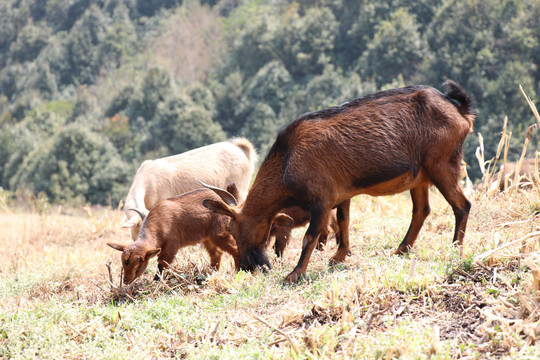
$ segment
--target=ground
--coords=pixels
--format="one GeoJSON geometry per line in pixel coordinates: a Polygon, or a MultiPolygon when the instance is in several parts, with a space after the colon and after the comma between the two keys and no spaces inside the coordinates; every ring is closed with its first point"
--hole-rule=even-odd
{"type": "Polygon", "coordinates": [[[162,281],[152,281],[156,266],[155,259],[142,277],[129,286],[121,286],[119,253],[105,245],[109,241],[130,243],[129,231],[121,228],[122,211],[108,207],[69,207],[51,206],[41,199],[0,201],[0,358],[113,358],[117,359],[178,358],[385,358],[525,358],[537,359],[540,354],[540,317],[538,288],[540,279],[540,195],[536,189],[491,195],[473,192],[468,195],[473,205],[462,252],[451,244],[454,222],[452,210],[435,189],[430,193],[432,210],[411,253],[407,256],[390,255],[405,234],[410,220],[411,206],[408,194],[376,198],[361,196],[353,199],[351,213],[352,255],[342,264],[329,268],[328,263],[336,248],[331,239],[323,251],[314,251],[305,279],[294,285],[286,285],[282,281],[298,261],[303,229],[295,229],[293,239],[282,259],[272,258],[273,269],[267,273],[234,272],[230,256],[220,271],[211,271],[205,250],[197,246],[180,249],[172,268],[162,281]]]}

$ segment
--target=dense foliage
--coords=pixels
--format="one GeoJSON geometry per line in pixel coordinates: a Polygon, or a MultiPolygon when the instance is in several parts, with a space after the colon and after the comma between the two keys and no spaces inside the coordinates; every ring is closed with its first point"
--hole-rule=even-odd
{"type": "MultiPolygon", "coordinates": [[[[241,0],[187,1],[175,0],[8,0],[0,2],[0,187],[13,191],[24,188],[43,193],[53,201],[115,202],[124,197],[135,170],[143,159],[173,154],[238,135],[248,136],[263,155],[272,143],[278,130],[302,113],[335,105],[380,89],[420,83],[438,87],[448,78],[458,81],[475,96],[479,113],[475,131],[483,133],[488,158],[495,152],[504,117],[508,116],[512,138],[510,158],[519,155],[527,127],[533,123],[532,115],[520,93],[519,83],[533,100],[540,92],[540,2],[533,0],[505,0],[497,2],[485,0],[295,0],[253,1],[241,0]]],[[[474,155],[477,144],[476,136],[469,137],[464,148],[472,177],[480,176],[474,155]]],[[[534,135],[530,147],[538,148],[539,136],[534,135]]]]}

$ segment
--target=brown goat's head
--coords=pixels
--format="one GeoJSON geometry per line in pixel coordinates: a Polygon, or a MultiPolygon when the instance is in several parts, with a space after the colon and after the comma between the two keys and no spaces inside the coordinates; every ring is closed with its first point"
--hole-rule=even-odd
{"type": "Polygon", "coordinates": [[[232,219],[229,224],[229,232],[234,238],[251,239],[261,243],[252,244],[241,242],[237,242],[239,259],[239,268],[243,270],[253,271],[258,267],[271,269],[270,262],[265,251],[265,246],[271,227],[271,223],[283,226],[293,226],[293,219],[285,213],[279,213],[275,215],[268,225],[263,222],[257,223],[243,215],[242,210],[242,206],[231,206],[223,201],[209,199],[205,199],[202,204],[209,209],[217,213],[228,216],[232,219]],[[255,224],[255,226],[250,225],[255,224]]]}
{"type": "Polygon", "coordinates": [[[123,280],[126,285],[132,282],[142,274],[148,265],[149,260],[153,257],[159,255],[162,249],[150,249],[150,250],[142,248],[133,244],[127,246],[122,244],[114,243],[107,243],[107,245],[114,249],[122,252],[121,258],[124,274],[123,280]]]}

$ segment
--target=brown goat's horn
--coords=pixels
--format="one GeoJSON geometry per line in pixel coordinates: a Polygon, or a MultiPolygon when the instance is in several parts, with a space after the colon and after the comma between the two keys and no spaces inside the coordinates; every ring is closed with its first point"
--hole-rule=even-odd
{"type": "Polygon", "coordinates": [[[144,222],[145,217],[146,219],[147,214],[141,210],[140,210],[136,208],[128,208],[128,210],[130,210],[134,211],[138,213],[144,222]]]}
{"type": "Polygon", "coordinates": [[[228,205],[237,206],[238,204],[237,199],[232,194],[225,190],[205,183],[201,181],[198,182],[202,185],[202,186],[212,190],[228,205]]]}

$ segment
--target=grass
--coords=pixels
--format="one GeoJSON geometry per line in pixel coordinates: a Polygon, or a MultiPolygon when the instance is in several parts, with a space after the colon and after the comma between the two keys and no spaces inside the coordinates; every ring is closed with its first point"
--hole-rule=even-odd
{"type": "Polygon", "coordinates": [[[321,358],[413,359],[494,358],[537,358],[540,353],[540,318],[538,289],[532,269],[540,265],[539,238],[535,235],[501,250],[500,246],[540,230],[540,198],[534,189],[529,191],[512,191],[492,197],[480,192],[469,195],[473,202],[463,254],[450,244],[454,223],[453,212],[435,189],[431,195],[432,210],[410,256],[399,257],[390,255],[406,232],[410,218],[411,204],[408,194],[376,198],[363,196],[353,199],[351,214],[352,256],[343,264],[330,268],[327,263],[336,248],[331,240],[324,250],[313,253],[305,280],[293,285],[285,285],[282,280],[293,268],[299,257],[303,229],[295,229],[293,241],[282,259],[273,259],[273,270],[267,273],[233,272],[231,257],[220,272],[210,271],[206,253],[199,247],[180,249],[171,272],[161,282],[152,281],[156,265],[153,261],[144,276],[128,287],[119,285],[120,265],[117,252],[106,246],[107,241],[130,242],[129,233],[120,227],[122,212],[108,208],[67,208],[50,206],[24,210],[4,205],[0,212],[0,357],[17,359],[38,358],[70,358],[137,359],[160,358],[220,359],[321,358]]]}

